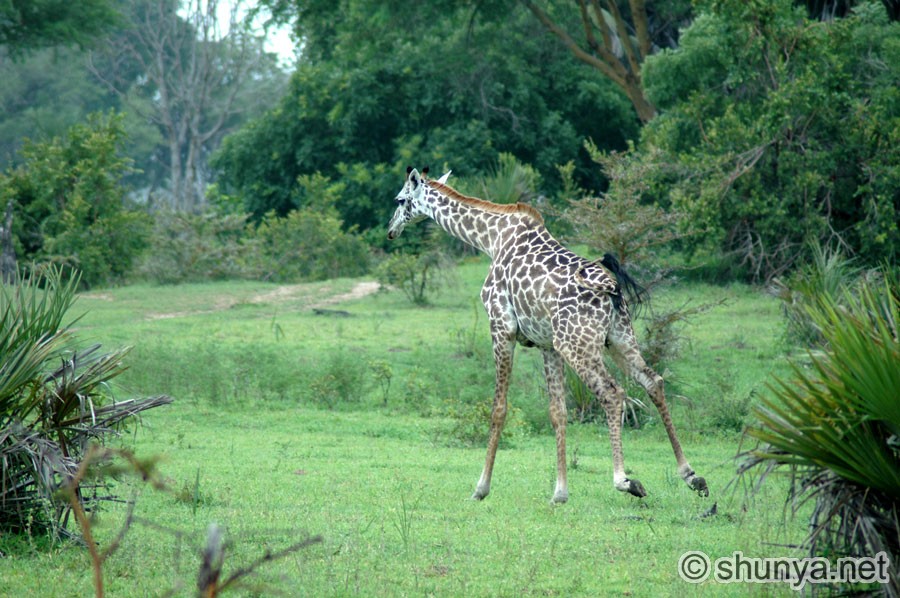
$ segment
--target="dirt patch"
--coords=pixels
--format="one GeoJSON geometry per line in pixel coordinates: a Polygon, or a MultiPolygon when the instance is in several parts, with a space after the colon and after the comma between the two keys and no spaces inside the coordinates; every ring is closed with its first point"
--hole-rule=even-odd
{"type": "MultiPolygon", "coordinates": [[[[372,281],[363,281],[358,283],[348,292],[330,296],[320,297],[330,291],[329,287],[321,287],[318,292],[319,297],[309,297],[310,291],[310,286],[305,284],[284,285],[267,292],[254,295],[245,302],[253,304],[277,304],[299,299],[309,298],[310,302],[301,309],[312,309],[325,307],[351,300],[359,299],[377,292],[380,287],[379,283],[372,281]]],[[[192,310],[166,313],[148,314],[145,319],[151,320],[166,319],[213,313],[231,308],[238,304],[239,300],[229,297],[217,299],[212,308],[203,310],[192,310]]]]}
{"type": "Polygon", "coordinates": [[[79,295],[79,299],[80,298],[91,300],[112,301],[115,299],[110,294],[106,293],[85,293],[79,295]]]}
{"type": "Polygon", "coordinates": [[[319,308],[343,302],[362,298],[369,295],[373,294],[379,290],[380,286],[379,282],[370,281],[358,282],[348,293],[338,294],[307,306],[310,309],[315,308],[319,308]]]}

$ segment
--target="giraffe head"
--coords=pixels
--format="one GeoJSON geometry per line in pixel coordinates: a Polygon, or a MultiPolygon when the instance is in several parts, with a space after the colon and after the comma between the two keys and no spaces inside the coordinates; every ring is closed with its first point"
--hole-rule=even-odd
{"type": "MultiPolygon", "coordinates": [[[[394,239],[399,236],[407,224],[415,223],[427,217],[426,207],[423,201],[424,195],[425,179],[411,165],[407,170],[407,175],[405,183],[396,197],[397,207],[388,225],[388,239],[394,239]]],[[[429,168],[425,167],[423,171],[423,175],[427,174],[429,168]]]]}

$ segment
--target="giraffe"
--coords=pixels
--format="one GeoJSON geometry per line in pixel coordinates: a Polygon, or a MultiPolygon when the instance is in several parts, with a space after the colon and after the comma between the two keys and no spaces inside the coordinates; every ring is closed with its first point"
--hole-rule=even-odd
{"type": "Polygon", "coordinates": [[[568,498],[565,436],[567,419],[563,370],[567,362],[601,401],[606,413],[613,458],[613,481],[615,489],[641,498],[647,494],[639,480],[626,476],[621,441],[621,416],[625,393],[605,367],[603,357],[606,348],[614,361],[646,390],[660,414],[675,455],[678,474],[690,488],[707,497],[709,492],[704,478],[697,476],[685,457],[665,401],[662,377],[648,367],[640,354],[620,285],[615,277],[622,274],[615,259],[608,256],[600,263],[588,261],[562,246],[546,229],[539,211],[525,204],[499,204],[463,195],[446,184],[446,175],[437,181],[428,179],[426,167],[421,173],[409,166],[405,182],[396,198],[397,206],[388,226],[388,239],[396,239],[407,225],[430,218],[450,234],[491,256],[491,265],[480,295],[488,314],[496,371],[495,388],[485,464],[472,498],[480,501],[489,494],[495,458],[507,411],[507,396],[515,346],[536,347],[542,352],[544,373],[550,398],[549,413],[556,440],[557,474],[552,503],[565,503],[568,498]]]}

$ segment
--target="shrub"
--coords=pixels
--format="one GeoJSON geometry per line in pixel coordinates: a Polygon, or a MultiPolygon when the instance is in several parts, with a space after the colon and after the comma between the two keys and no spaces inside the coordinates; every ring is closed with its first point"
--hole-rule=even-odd
{"type": "Polygon", "coordinates": [[[677,50],[659,52],[646,60],[642,76],[646,91],[661,113],[642,130],[642,148],[658,148],[681,173],[656,191],[660,200],[688,214],[692,226],[705,232],[688,240],[691,249],[703,248],[736,255],[747,278],[763,282],[784,274],[806,252],[808,239],[828,240],[839,234],[852,252],[871,263],[896,260],[900,246],[898,221],[900,178],[896,153],[900,131],[895,119],[900,101],[895,85],[900,71],[900,46],[896,43],[899,24],[888,20],[879,2],[857,2],[847,17],[813,21],[805,17],[798,3],[787,0],[725,1],[706,3],[681,37],[677,50]]]}
{"type": "Polygon", "coordinates": [[[409,300],[416,305],[425,305],[429,303],[429,296],[434,293],[447,278],[449,270],[449,261],[443,252],[433,248],[428,249],[417,255],[401,252],[396,252],[388,256],[377,268],[375,272],[376,279],[384,287],[395,287],[402,291],[409,300]]]}
{"type": "Polygon", "coordinates": [[[245,249],[241,242],[246,224],[246,216],[233,214],[222,215],[215,213],[195,214],[183,212],[161,212],[156,215],[156,221],[149,247],[139,268],[139,273],[160,284],[171,284],[247,277],[252,270],[246,263],[245,249]]]}
{"type": "Polygon", "coordinates": [[[650,152],[643,156],[634,152],[618,153],[602,153],[589,141],[586,146],[594,161],[600,165],[611,183],[610,191],[597,197],[569,198],[569,207],[563,216],[574,229],[576,239],[598,252],[612,252],[623,265],[636,265],[644,270],[652,266],[655,251],[679,238],[677,227],[682,218],[679,213],[665,210],[645,199],[653,179],[663,167],[658,163],[656,153],[650,152]]]}
{"type": "MultiPolygon", "coordinates": [[[[581,423],[597,421],[606,422],[606,414],[602,404],[590,389],[570,367],[566,366],[565,380],[568,408],[570,419],[581,423]]],[[[642,393],[643,389],[636,385],[631,384],[620,375],[619,379],[623,383],[626,394],[622,412],[622,425],[633,428],[639,428],[650,419],[650,413],[646,404],[640,399],[631,396],[633,389],[642,393]]]]}
{"type": "Polygon", "coordinates": [[[839,249],[825,247],[815,242],[810,249],[810,259],[789,277],[784,281],[777,279],[773,280],[774,293],[782,302],[782,309],[787,321],[787,339],[792,342],[796,342],[806,345],[819,344],[823,342],[822,332],[815,323],[810,311],[821,297],[839,298],[853,290],[861,279],[863,271],[839,249]]]}
{"type": "Polygon", "coordinates": [[[65,522],[73,505],[57,491],[68,488],[84,506],[109,497],[95,486],[90,498],[80,494],[75,476],[89,441],[102,441],[115,432],[117,424],[140,411],[172,401],[167,397],[108,402],[106,382],[123,372],[126,349],[104,354],[98,345],[85,349],[78,348],[69,326],[62,324],[73,302],[79,279],[77,275],[64,282],[60,270],[52,267],[44,272],[0,288],[0,466],[0,530],[18,532],[36,529],[49,531],[57,535],[65,531],[65,522]]]}
{"type": "Polygon", "coordinates": [[[254,247],[256,276],[264,280],[283,282],[306,280],[322,280],[330,278],[360,276],[369,270],[369,258],[368,247],[362,239],[352,231],[342,231],[342,224],[334,211],[327,209],[306,208],[293,211],[284,217],[278,217],[273,213],[267,214],[257,227],[249,228],[246,242],[254,247]]]}
{"type": "Polygon", "coordinates": [[[320,364],[318,371],[322,373],[312,381],[309,388],[312,400],[317,403],[332,409],[340,404],[353,403],[359,403],[367,391],[369,370],[364,359],[344,351],[338,351],[329,354],[324,363],[320,364]]]}
{"type": "Polygon", "coordinates": [[[0,198],[13,200],[16,204],[14,226],[18,255],[28,260],[59,263],[77,267],[81,270],[81,284],[88,287],[121,281],[131,271],[133,263],[144,247],[149,230],[149,218],[142,212],[128,208],[122,178],[131,172],[130,161],[119,155],[125,137],[121,115],[91,115],[86,124],[77,124],[70,128],[65,137],[42,142],[27,142],[20,153],[21,165],[0,177],[0,198]]]}
{"type": "MultiPolygon", "coordinates": [[[[485,445],[488,439],[491,423],[492,404],[491,398],[469,402],[456,400],[447,401],[443,415],[450,420],[449,426],[437,431],[437,437],[450,446],[472,447],[485,445]]],[[[512,406],[508,406],[507,415],[500,442],[500,447],[507,447],[517,439],[527,435],[528,427],[524,421],[521,410],[512,406]]]]}
{"type": "MultiPolygon", "coordinates": [[[[870,556],[885,551],[893,563],[900,557],[900,464],[898,449],[900,434],[900,403],[897,399],[900,377],[900,290],[896,275],[887,272],[884,282],[862,284],[856,296],[845,292],[837,297],[822,295],[808,307],[810,317],[822,335],[825,350],[810,353],[811,368],[794,365],[793,381],[776,380],[768,396],[755,412],[756,423],[749,428],[749,434],[761,443],[746,455],[743,472],[761,468],[763,476],[787,465],[792,482],[791,499],[795,513],[805,503],[812,500],[811,532],[805,543],[811,555],[870,556]]],[[[900,590],[900,581],[893,576],[886,592],[896,596],[900,590]]]]}

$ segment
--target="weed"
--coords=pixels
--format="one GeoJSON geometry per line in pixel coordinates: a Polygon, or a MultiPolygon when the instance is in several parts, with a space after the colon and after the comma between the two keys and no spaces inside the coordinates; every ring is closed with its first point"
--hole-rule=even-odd
{"type": "Polygon", "coordinates": [[[388,402],[390,388],[393,375],[393,371],[390,364],[386,361],[382,360],[374,360],[369,362],[369,368],[373,375],[381,390],[383,403],[386,406],[388,402]]]}
{"type": "Polygon", "coordinates": [[[409,554],[410,549],[413,537],[412,532],[413,524],[421,495],[411,502],[407,499],[408,490],[399,486],[396,492],[400,498],[400,507],[392,510],[392,523],[399,535],[405,553],[409,554]]]}
{"type": "MultiPolygon", "coordinates": [[[[449,427],[438,434],[449,446],[475,447],[483,445],[487,442],[490,428],[492,403],[489,399],[469,403],[449,400],[445,404],[443,415],[451,420],[449,427]]],[[[509,406],[501,438],[501,447],[510,447],[517,438],[522,438],[527,432],[528,426],[524,423],[521,412],[518,408],[509,406]]]]}
{"type": "Polygon", "coordinates": [[[359,403],[366,390],[367,370],[363,360],[345,350],[329,353],[321,367],[321,374],[313,380],[310,386],[313,401],[331,409],[335,408],[338,404],[359,403]]]}

